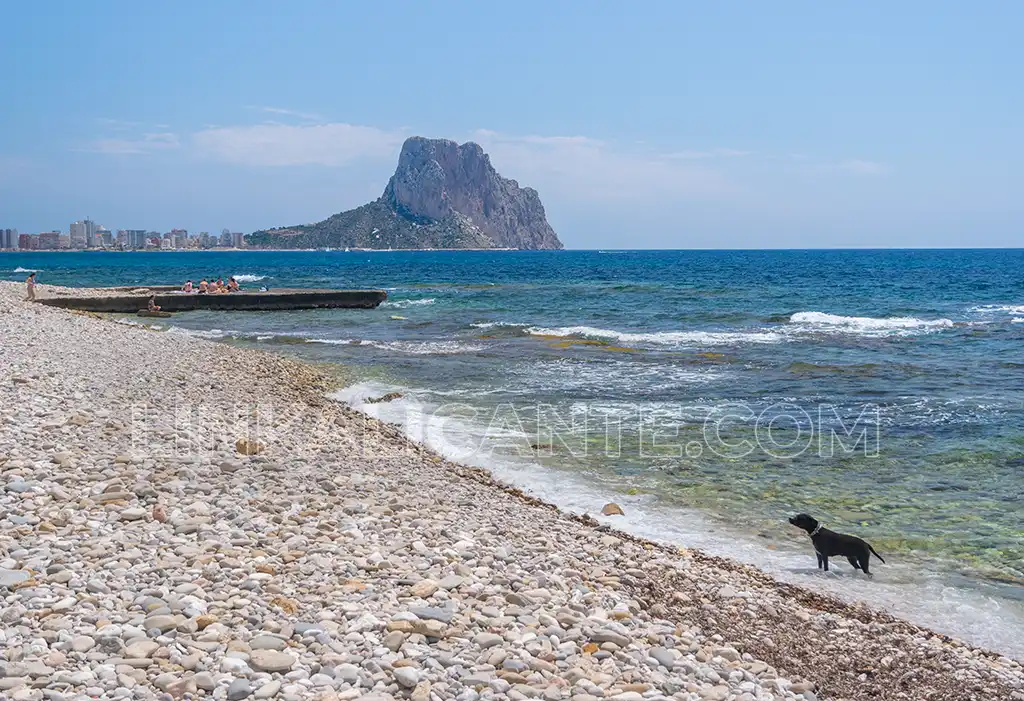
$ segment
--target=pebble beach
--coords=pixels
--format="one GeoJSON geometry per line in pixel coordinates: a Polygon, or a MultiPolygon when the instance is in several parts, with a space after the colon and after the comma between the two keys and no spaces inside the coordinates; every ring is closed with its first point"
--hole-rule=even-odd
{"type": "MultiPolygon", "coordinates": [[[[0,281],[0,696],[18,701],[92,699],[347,699],[420,701],[514,699],[742,701],[791,699],[1024,700],[1024,670],[1018,661],[950,639],[880,612],[777,581],[757,569],[695,551],[648,542],[558,509],[497,481],[488,472],[450,462],[407,440],[399,430],[326,398],[347,381],[341,368],[305,365],[271,354],[24,302],[24,285],[0,281]]],[[[41,285],[40,298],[70,291],[41,285]]]]}

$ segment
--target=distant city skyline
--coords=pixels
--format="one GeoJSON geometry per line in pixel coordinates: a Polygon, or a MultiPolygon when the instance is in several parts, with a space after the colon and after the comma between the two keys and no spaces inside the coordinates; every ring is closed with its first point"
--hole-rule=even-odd
{"type": "Polygon", "coordinates": [[[10,31],[0,46],[5,109],[0,116],[0,225],[40,233],[82,219],[197,231],[223,221],[242,232],[314,222],[379,197],[395,167],[401,142],[411,134],[480,142],[501,174],[538,190],[553,228],[570,248],[744,248],[1018,246],[1024,229],[1024,137],[1021,133],[1024,4],[1001,0],[969,6],[955,2],[755,4],[650,2],[635,6],[567,0],[556,5],[527,0],[512,6],[484,6],[453,0],[438,4],[356,5],[317,0],[287,6],[264,0],[158,5],[99,0],[91,3],[7,3],[0,16],[10,31]],[[116,37],[118,51],[95,51],[95,36],[116,37]]]}
{"type": "Polygon", "coordinates": [[[219,234],[202,231],[190,235],[187,229],[175,228],[168,232],[140,229],[120,229],[113,231],[89,219],[71,222],[66,234],[59,229],[35,233],[19,232],[18,228],[0,228],[0,250],[34,251],[39,250],[141,250],[145,249],[172,250],[222,248],[246,248],[245,233],[222,229],[219,234]]]}

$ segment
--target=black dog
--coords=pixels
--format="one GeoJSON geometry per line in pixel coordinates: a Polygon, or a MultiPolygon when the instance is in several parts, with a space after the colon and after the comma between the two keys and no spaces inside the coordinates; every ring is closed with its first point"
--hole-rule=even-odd
{"type": "Polygon", "coordinates": [[[833,556],[845,556],[854,568],[862,570],[865,574],[870,575],[869,568],[870,554],[873,554],[884,563],[884,559],[865,541],[857,537],[836,533],[822,527],[816,519],[806,514],[799,514],[788,519],[791,524],[804,530],[810,535],[812,543],[816,551],[819,569],[829,570],[828,557],[833,556]]]}

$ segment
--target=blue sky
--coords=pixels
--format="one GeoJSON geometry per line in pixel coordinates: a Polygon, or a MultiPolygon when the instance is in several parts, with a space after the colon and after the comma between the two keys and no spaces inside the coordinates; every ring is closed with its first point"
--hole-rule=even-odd
{"type": "Polygon", "coordinates": [[[404,138],[413,134],[481,142],[501,173],[539,190],[552,224],[568,247],[733,248],[848,246],[1019,246],[1024,225],[1024,78],[1024,2],[898,2],[518,2],[514,3],[278,1],[152,2],[0,2],[0,101],[0,224],[29,232],[61,228],[86,215],[111,228],[244,230],[313,221],[380,196],[404,138]]]}

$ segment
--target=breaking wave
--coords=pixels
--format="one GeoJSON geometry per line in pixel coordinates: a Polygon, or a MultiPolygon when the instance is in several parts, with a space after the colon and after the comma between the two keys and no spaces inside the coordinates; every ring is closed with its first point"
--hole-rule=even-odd
{"type": "Polygon", "coordinates": [[[983,305],[979,306],[973,307],[968,311],[985,313],[1002,312],[1018,314],[1024,313],[1024,305],[983,305]]]}
{"type": "Polygon", "coordinates": [[[787,340],[783,334],[770,331],[730,332],[696,331],[675,331],[634,333],[583,326],[551,328],[530,327],[525,330],[531,335],[540,336],[577,337],[612,341],[626,345],[635,344],[648,344],[673,347],[715,345],[737,345],[747,343],[772,344],[787,340]]]}
{"type": "Polygon", "coordinates": [[[848,332],[874,334],[894,332],[909,332],[920,331],[925,332],[941,328],[949,328],[953,326],[953,321],[944,318],[931,320],[920,319],[913,317],[893,317],[883,318],[861,317],[836,315],[815,311],[794,313],[790,318],[790,323],[837,329],[848,332]]]}
{"type": "Polygon", "coordinates": [[[379,349],[417,355],[450,355],[476,352],[484,349],[484,345],[466,343],[455,341],[388,341],[345,339],[307,339],[306,343],[313,343],[335,345],[367,346],[379,349]]]}
{"type": "Polygon", "coordinates": [[[525,328],[531,325],[524,323],[506,322],[502,322],[483,322],[470,324],[471,327],[483,329],[494,328],[525,328]]]}
{"type": "Polygon", "coordinates": [[[260,281],[266,279],[267,275],[240,274],[237,274],[233,276],[237,282],[241,283],[244,282],[253,282],[260,281]]]}
{"type": "Polygon", "coordinates": [[[202,329],[192,329],[176,326],[171,326],[167,328],[167,332],[176,335],[181,335],[200,338],[211,339],[221,339],[231,337],[235,335],[233,332],[216,329],[200,330],[202,329]]]}
{"type": "Polygon", "coordinates": [[[427,298],[423,299],[409,299],[389,301],[382,302],[379,306],[381,307],[398,308],[405,308],[415,306],[434,304],[436,300],[433,298],[427,298]]]}

